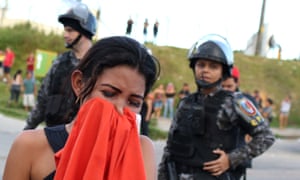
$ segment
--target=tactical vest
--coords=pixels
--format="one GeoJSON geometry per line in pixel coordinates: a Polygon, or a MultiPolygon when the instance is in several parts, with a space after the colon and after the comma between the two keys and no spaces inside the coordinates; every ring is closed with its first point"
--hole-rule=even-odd
{"type": "Polygon", "coordinates": [[[70,77],[71,73],[75,67],[75,66],[72,62],[71,58],[75,58],[71,56],[70,52],[61,55],[59,59],[59,64],[58,64],[54,74],[52,75],[48,91],[48,100],[46,106],[46,122],[47,126],[52,126],[69,122],[73,117],[70,117],[68,121],[65,120],[66,114],[72,107],[74,103],[75,100],[70,96],[70,92],[72,91],[70,83],[70,77]]]}
{"type": "Polygon", "coordinates": [[[171,154],[170,159],[178,163],[182,163],[188,166],[200,168],[202,167],[204,162],[214,160],[219,157],[215,154],[211,152],[219,147],[226,152],[229,152],[237,147],[239,136],[239,129],[235,127],[225,131],[218,128],[217,123],[218,113],[225,99],[225,97],[230,95],[230,93],[226,91],[219,91],[213,96],[204,97],[198,93],[193,94],[182,100],[175,116],[174,122],[170,130],[169,139],[167,143],[171,154]]]}

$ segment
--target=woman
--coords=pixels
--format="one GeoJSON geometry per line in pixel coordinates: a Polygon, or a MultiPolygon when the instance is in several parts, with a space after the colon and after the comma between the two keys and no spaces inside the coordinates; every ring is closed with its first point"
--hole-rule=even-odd
{"type": "Polygon", "coordinates": [[[161,84],[154,90],[153,94],[154,92],[154,100],[153,104],[154,112],[154,117],[158,120],[161,116],[161,111],[162,111],[165,100],[165,93],[164,86],[165,85],[161,84]]]}
{"type": "Polygon", "coordinates": [[[115,36],[103,39],[99,41],[90,49],[71,75],[72,95],[77,97],[72,113],[76,112],[80,104],[79,111],[75,119],[70,124],[37,130],[31,130],[25,131],[18,136],[11,148],[4,172],[3,180],[16,179],[52,179],[53,173],[56,169],[55,179],[75,179],[110,179],[156,179],[156,165],[154,155],[154,148],[151,140],[144,136],[138,136],[135,120],[135,114],[140,112],[144,98],[151,88],[159,74],[159,65],[156,59],[149,54],[144,46],[131,38],[115,36]],[[134,166],[135,169],[128,170],[134,166]]]}
{"type": "Polygon", "coordinates": [[[21,87],[23,83],[22,72],[22,70],[18,69],[20,70],[17,70],[13,77],[13,79],[11,85],[10,91],[11,95],[10,98],[9,103],[10,105],[13,101],[16,105],[19,101],[19,97],[21,92],[21,87]]]}
{"type": "Polygon", "coordinates": [[[165,94],[166,99],[164,103],[164,112],[163,114],[164,118],[169,118],[171,121],[173,118],[174,104],[176,92],[174,84],[171,82],[169,82],[166,87],[165,94]]]}
{"type": "Polygon", "coordinates": [[[292,96],[288,95],[281,101],[280,111],[279,120],[279,128],[282,129],[286,128],[288,124],[289,112],[290,114],[291,106],[291,97],[292,96]]]}

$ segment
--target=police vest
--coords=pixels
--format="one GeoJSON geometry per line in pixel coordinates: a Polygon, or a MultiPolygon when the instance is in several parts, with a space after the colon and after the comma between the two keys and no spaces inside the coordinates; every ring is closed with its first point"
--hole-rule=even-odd
{"type": "Polygon", "coordinates": [[[167,144],[170,151],[170,159],[176,162],[184,164],[193,167],[201,168],[204,162],[214,160],[219,157],[211,151],[219,148],[227,152],[229,152],[237,147],[239,140],[239,132],[238,128],[231,128],[227,130],[220,130],[217,125],[218,113],[221,108],[221,106],[224,102],[226,96],[230,96],[231,93],[224,91],[219,91],[213,96],[209,96],[205,97],[197,93],[191,95],[182,100],[176,113],[173,124],[170,130],[169,138],[167,144]]]}

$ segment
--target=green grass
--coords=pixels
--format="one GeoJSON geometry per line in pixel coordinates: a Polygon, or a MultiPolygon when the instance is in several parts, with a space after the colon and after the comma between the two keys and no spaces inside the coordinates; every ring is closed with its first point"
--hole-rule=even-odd
{"type": "Polygon", "coordinates": [[[10,96],[9,88],[10,88],[6,83],[0,82],[0,112],[5,115],[19,119],[26,119],[28,112],[25,111],[24,108],[21,103],[22,99],[22,96],[19,97],[19,103],[15,104],[15,103],[8,104],[10,96]]]}

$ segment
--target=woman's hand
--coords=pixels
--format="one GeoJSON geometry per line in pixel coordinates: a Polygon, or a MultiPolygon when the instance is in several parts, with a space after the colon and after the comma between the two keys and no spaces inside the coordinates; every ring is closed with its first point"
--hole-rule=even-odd
{"type": "Polygon", "coordinates": [[[215,160],[204,163],[203,171],[204,170],[209,172],[214,176],[218,176],[220,175],[230,168],[230,164],[228,156],[223,150],[217,149],[212,152],[219,155],[219,158],[215,160]]]}

